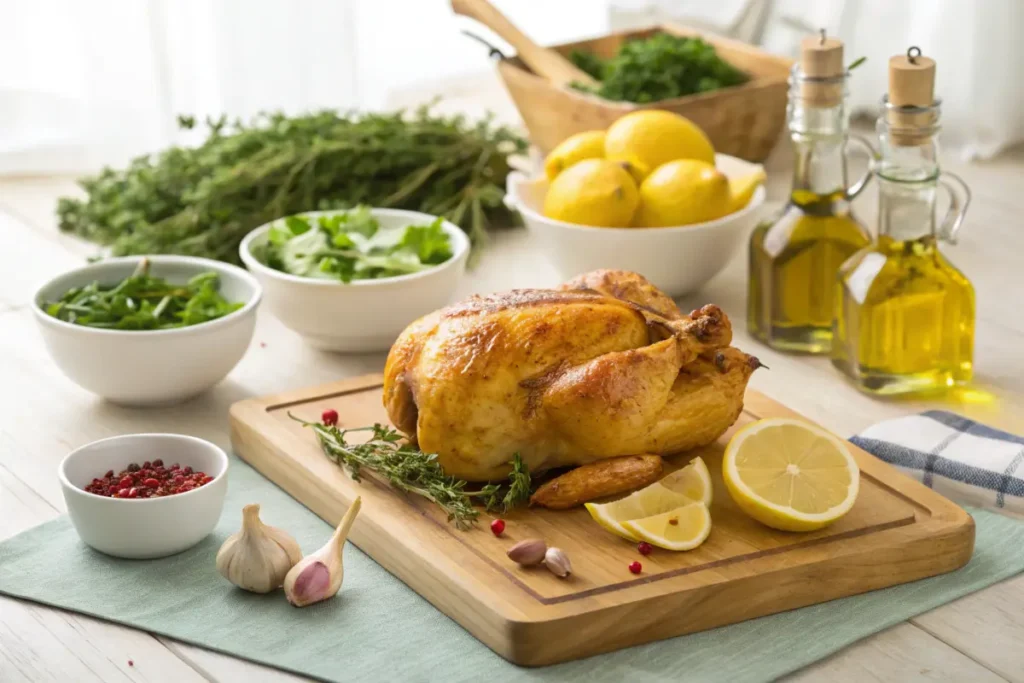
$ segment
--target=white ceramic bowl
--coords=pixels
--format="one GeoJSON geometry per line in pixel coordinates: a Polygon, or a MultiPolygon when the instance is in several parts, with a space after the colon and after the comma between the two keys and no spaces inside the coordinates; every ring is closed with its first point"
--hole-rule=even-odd
{"type": "Polygon", "coordinates": [[[66,273],[51,280],[36,291],[33,309],[48,350],[56,363],[67,376],[83,388],[115,402],[128,405],[164,405],[179,402],[203,392],[223,379],[244,355],[252,339],[258,305],[263,294],[259,283],[244,269],[218,261],[184,256],[155,255],[107,259],[66,273]],[[231,302],[246,302],[242,308],[221,318],[197,325],[167,330],[109,330],[71,324],[47,315],[41,306],[46,302],[56,300],[70,289],[96,281],[113,285],[131,274],[143,257],[151,261],[150,275],[181,284],[197,274],[214,270],[220,277],[222,295],[231,302]]]}
{"type": "MultiPolygon", "coordinates": [[[[418,273],[377,280],[357,280],[347,283],[294,276],[266,266],[253,255],[252,249],[262,247],[268,238],[269,224],[259,227],[244,238],[240,246],[241,259],[263,285],[270,310],[286,325],[315,347],[330,351],[363,352],[387,350],[409,323],[449,303],[465,271],[470,244],[463,230],[445,220],[443,226],[451,241],[453,257],[444,263],[418,273]]],[[[434,222],[436,217],[424,213],[391,209],[371,209],[383,229],[401,228],[408,225],[434,222]]],[[[312,217],[339,213],[334,210],[301,214],[312,217]]]]}
{"type": "MultiPolygon", "coordinates": [[[[718,220],[685,226],[657,228],[598,228],[567,223],[545,217],[541,209],[549,186],[545,178],[531,179],[518,171],[508,176],[506,200],[509,207],[519,211],[533,239],[565,279],[600,268],[624,269],[641,273],[660,289],[672,296],[680,296],[697,290],[718,273],[742,245],[761,217],[766,194],[764,187],[759,187],[746,207],[718,220]]],[[[736,177],[756,171],[759,166],[730,156],[718,154],[715,165],[727,176],[736,177]]]]}
{"type": "Polygon", "coordinates": [[[64,458],[59,467],[59,476],[68,513],[77,532],[85,543],[103,553],[123,558],[142,559],[162,557],[180,552],[195,545],[213,531],[221,515],[227,488],[228,457],[222,449],[207,441],[189,436],[173,434],[133,434],[99,440],[73,451],[64,458]],[[214,477],[212,482],[187,492],[158,498],[140,499],[110,498],[86,492],[83,488],[110,469],[119,472],[133,462],[140,463],[161,458],[167,466],[175,462],[214,477]]]}

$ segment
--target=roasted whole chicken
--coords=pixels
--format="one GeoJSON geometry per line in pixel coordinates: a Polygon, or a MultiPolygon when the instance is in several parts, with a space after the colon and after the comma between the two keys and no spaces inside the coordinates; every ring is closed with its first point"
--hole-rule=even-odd
{"type": "Polygon", "coordinates": [[[507,477],[514,453],[520,453],[531,472],[643,453],[673,454],[713,442],[739,417],[748,378],[760,365],[757,359],[731,347],[730,319],[715,305],[707,305],[684,316],[672,300],[638,274],[605,270],[583,274],[555,290],[519,290],[471,298],[421,318],[405,330],[390,351],[385,370],[384,402],[392,423],[425,451],[437,453],[445,473],[476,482],[507,477]]]}

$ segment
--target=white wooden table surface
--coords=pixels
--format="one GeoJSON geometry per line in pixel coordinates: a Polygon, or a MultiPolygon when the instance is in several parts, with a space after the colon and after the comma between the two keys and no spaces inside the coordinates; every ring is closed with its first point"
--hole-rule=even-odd
{"type": "MultiPolygon", "coordinates": [[[[70,450],[98,438],[140,431],[168,431],[194,434],[228,447],[227,409],[234,401],[381,369],[384,355],[343,356],[311,350],[267,312],[261,312],[252,349],[225,381],[204,396],[175,408],[155,410],[128,409],[105,403],[75,386],[51,363],[33,322],[29,302],[34,284],[81,263],[93,248],[57,232],[53,211],[56,197],[75,191],[71,178],[0,179],[0,540],[61,514],[65,510],[56,475],[57,462],[70,450]]],[[[690,308],[710,301],[719,304],[735,319],[737,345],[758,355],[772,370],[756,373],[751,385],[842,435],[848,436],[879,420],[938,405],[1017,433],[1024,433],[1024,322],[1020,300],[1024,290],[1024,148],[988,164],[964,165],[948,159],[946,166],[964,176],[976,195],[959,246],[947,252],[974,282],[978,297],[975,387],[941,403],[883,402],[859,394],[823,359],[780,355],[753,342],[744,332],[745,255],[739,252],[724,272],[682,303],[690,308]]],[[[295,681],[299,678],[159,637],[63,611],[0,597],[0,682],[23,681],[295,681]]],[[[791,677],[789,681],[1013,681],[1024,683],[1024,576],[1019,576],[877,634],[791,677]]],[[[512,286],[544,286],[560,281],[520,230],[498,234],[460,294],[491,291],[512,286]]],[[[511,106],[490,79],[456,88],[444,107],[475,113],[491,107],[511,117],[511,106]]],[[[788,186],[789,155],[784,143],[768,163],[771,198],[781,200],[788,186]]],[[[857,201],[859,215],[873,226],[874,195],[857,201]]]]}

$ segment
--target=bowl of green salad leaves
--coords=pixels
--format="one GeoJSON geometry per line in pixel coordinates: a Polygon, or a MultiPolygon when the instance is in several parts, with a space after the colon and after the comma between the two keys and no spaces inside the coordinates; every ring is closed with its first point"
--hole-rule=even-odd
{"type": "Polygon", "coordinates": [[[179,402],[199,394],[222,380],[244,355],[252,339],[262,288],[256,279],[242,268],[218,261],[187,256],[155,255],[104,259],[57,276],[41,286],[35,294],[33,310],[48,351],[60,369],[79,386],[114,402],[129,405],[164,405],[179,402]]]}
{"type": "Polygon", "coordinates": [[[464,273],[471,244],[461,228],[439,217],[412,211],[359,206],[352,209],[308,212],[280,218],[249,233],[240,244],[240,258],[264,288],[268,308],[288,327],[319,349],[346,352],[386,351],[408,323],[449,303],[464,273]]]}

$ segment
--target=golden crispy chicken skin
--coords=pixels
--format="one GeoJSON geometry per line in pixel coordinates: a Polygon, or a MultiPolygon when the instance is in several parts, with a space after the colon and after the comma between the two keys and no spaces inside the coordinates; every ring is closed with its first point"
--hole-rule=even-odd
{"type": "Polygon", "coordinates": [[[506,477],[513,454],[518,452],[532,472],[642,453],[670,454],[711,443],[738,418],[747,381],[759,362],[729,346],[732,328],[726,315],[713,304],[683,316],[672,301],[638,274],[619,271],[598,271],[578,277],[558,290],[518,290],[470,299],[428,315],[409,326],[392,347],[385,369],[384,404],[393,423],[425,451],[438,453],[440,464],[448,474],[475,482],[506,477]]]}

